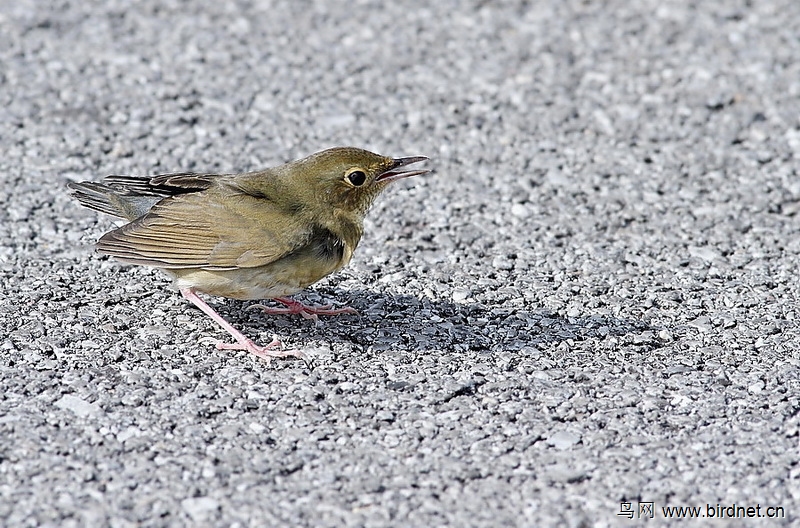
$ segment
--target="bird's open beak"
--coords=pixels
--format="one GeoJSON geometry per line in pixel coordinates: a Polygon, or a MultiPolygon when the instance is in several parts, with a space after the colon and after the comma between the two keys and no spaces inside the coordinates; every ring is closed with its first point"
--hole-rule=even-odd
{"type": "Polygon", "coordinates": [[[376,179],[377,182],[386,183],[413,176],[424,174],[430,172],[430,170],[409,170],[411,171],[397,170],[410,164],[416,163],[428,160],[428,158],[424,156],[414,156],[412,157],[395,158],[392,166],[385,172],[379,175],[376,179]]]}

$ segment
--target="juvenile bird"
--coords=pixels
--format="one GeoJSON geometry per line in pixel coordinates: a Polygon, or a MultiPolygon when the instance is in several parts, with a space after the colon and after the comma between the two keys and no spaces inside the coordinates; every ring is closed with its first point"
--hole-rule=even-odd
{"type": "Polygon", "coordinates": [[[347,265],[363,234],[363,218],[377,196],[393,181],[430,172],[426,170],[402,170],[405,166],[428,159],[423,156],[391,158],[347,146],[326,150],[296,161],[265,170],[236,174],[175,173],[150,177],[108,176],[101,182],[69,183],[72,193],[85,207],[129,220],[127,224],[103,235],[97,243],[97,250],[127,263],[157,267],[172,276],[179,292],[233,336],[235,343],[216,343],[219,349],[246,350],[263,359],[303,355],[297,351],[283,351],[279,339],[260,347],[236,329],[198,296],[198,292],[240,300],[275,299],[287,308],[269,308],[257,305],[269,313],[296,313],[308,317],[356,312],[349,308],[333,309],[329,306],[308,306],[288,297],[347,265]]]}

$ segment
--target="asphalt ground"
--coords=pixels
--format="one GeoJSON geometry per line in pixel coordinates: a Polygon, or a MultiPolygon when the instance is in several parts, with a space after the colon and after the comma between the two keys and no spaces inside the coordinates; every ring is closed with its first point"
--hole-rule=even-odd
{"type": "Polygon", "coordinates": [[[7,526],[477,526],[800,525],[800,349],[797,305],[800,242],[800,2],[786,1],[434,1],[142,2],[0,1],[0,523],[7,526]],[[264,362],[242,352],[215,349],[225,332],[181,298],[158,270],[123,266],[94,253],[91,243],[115,223],[71,201],[65,184],[115,174],[255,170],[337,145],[353,145],[391,156],[428,155],[434,174],[396,184],[368,215],[366,234],[350,266],[299,295],[300,300],[351,305],[362,314],[326,319],[319,327],[297,316],[267,316],[246,309],[249,303],[210,298],[211,304],[252,338],[265,343],[275,334],[311,359],[264,362]],[[695,507],[702,520],[678,521],[676,507],[695,507]]]}

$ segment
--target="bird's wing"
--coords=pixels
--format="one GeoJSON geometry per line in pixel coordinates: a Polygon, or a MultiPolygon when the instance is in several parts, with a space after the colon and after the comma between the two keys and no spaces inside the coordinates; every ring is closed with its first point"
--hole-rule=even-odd
{"type": "Polygon", "coordinates": [[[124,262],[168,269],[198,268],[211,269],[228,269],[256,267],[268,264],[307,244],[312,234],[312,228],[297,215],[288,214],[277,207],[272,201],[227,189],[223,195],[218,187],[207,191],[175,195],[162,199],[144,216],[103,236],[96,245],[100,252],[111,255],[124,262]]]}

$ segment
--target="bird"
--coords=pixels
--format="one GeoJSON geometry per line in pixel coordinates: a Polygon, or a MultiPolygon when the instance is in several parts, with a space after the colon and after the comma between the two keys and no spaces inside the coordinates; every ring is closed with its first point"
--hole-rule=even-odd
{"type": "Polygon", "coordinates": [[[269,362],[273,357],[305,357],[300,350],[285,350],[277,337],[265,346],[258,345],[228,322],[197,294],[204,294],[240,300],[274,299],[286,307],[272,308],[259,304],[251,306],[272,314],[299,314],[307,318],[356,312],[351,308],[307,305],[289,297],[349,264],[364,232],[364,218],[377,196],[392,182],[430,172],[426,169],[406,170],[406,166],[428,160],[427,156],[388,157],[355,147],[335,147],[274,167],[250,172],[225,174],[184,172],[147,176],[110,175],[99,181],[70,182],[68,186],[73,197],[84,207],[127,220],[125,224],[104,234],[96,243],[97,251],[124,263],[155,267],[167,273],[182,296],[197,307],[233,337],[234,343],[216,342],[217,349],[244,350],[269,362]]]}

